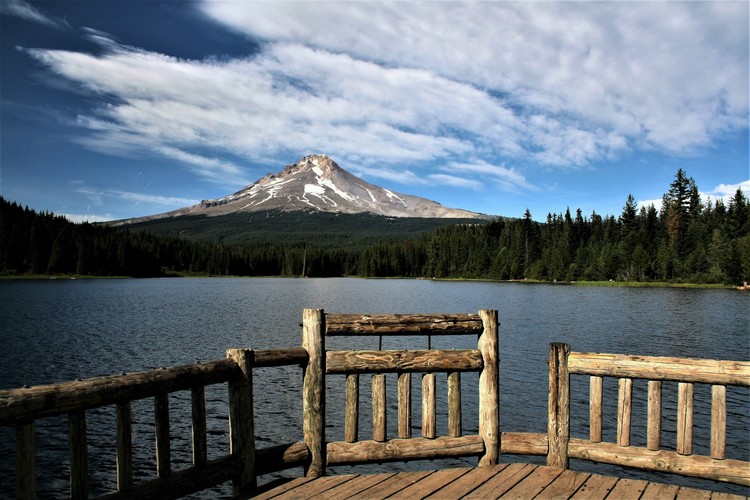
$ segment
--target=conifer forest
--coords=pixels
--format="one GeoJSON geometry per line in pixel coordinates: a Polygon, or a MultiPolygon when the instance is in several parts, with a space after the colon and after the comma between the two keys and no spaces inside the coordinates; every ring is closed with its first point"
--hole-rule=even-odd
{"type": "MultiPolygon", "coordinates": [[[[627,198],[619,215],[584,214],[579,210],[547,215],[546,223],[535,222],[528,210],[519,218],[498,218],[484,222],[469,221],[391,234],[379,234],[377,240],[352,230],[343,246],[341,238],[327,238],[324,229],[311,230],[303,242],[266,235],[265,241],[253,237],[243,244],[239,238],[228,244],[217,240],[193,240],[120,226],[87,223],[75,224],[53,213],[39,212],[0,198],[0,274],[5,276],[44,275],[112,276],[147,277],[197,275],[233,276],[392,277],[560,281],[611,281],[739,284],[750,279],[750,201],[739,188],[727,204],[719,200],[702,201],[696,182],[680,169],[663,197],[660,211],[653,206],[638,208],[633,195],[627,198]]],[[[352,228],[365,226],[358,214],[344,217],[352,228]]]]}

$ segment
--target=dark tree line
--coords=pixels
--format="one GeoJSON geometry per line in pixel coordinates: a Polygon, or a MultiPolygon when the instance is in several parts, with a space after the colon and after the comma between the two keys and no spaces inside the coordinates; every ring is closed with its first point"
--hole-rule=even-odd
{"type": "Polygon", "coordinates": [[[189,274],[251,276],[335,276],[480,278],[503,280],[559,280],[678,281],[702,283],[738,283],[750,279],[750,203],[740,189],[726,206],[720,199],[703,205],[695,181],[680,170],[664,196],[660,212],[654,206],[638,208],[633,197],[629,196],[619,217],[580,213],[549,214],[545,223],[536,223],[528,210],[521,219],[499,219],[492,222],[451,225],[400,240],[342,248],[295,245],[227,245],[209,241],[192,241],[103,225],[73,224],[63,217],[37,212],[0,198],[0,272],[7,275],[44,274],[64,274],[141,277],[189,274]]]}
{"type": "Polygon", "coordinates": [[[398,275],[402,269],[410,269],[405,263],[416,262],[417,269],[412,268],[406,275],[445,278],[485,278],[503,280],[523,280],[569,281],[580,280],[659,281],[705,283],[739,283],[750,280],[750,203],[739,188],[727,206],[720,200],[702,203],[695,181],[679,169],[663,200],[660,212],[653,206],[638,208],[632,195],[627,198],[620,216],[583,215],[579,208],[573,217],[569,209],[563,214],[549,214],[545,223],[534,222],[528,209],[521,219],[505,219],[482,225],[455,225],[438,229],[410,245],[369,252],[373,265],[386,270],[385,274],[398,275]],[[418,247],[421,259],[414,258],[414,247],[418,247]]]}

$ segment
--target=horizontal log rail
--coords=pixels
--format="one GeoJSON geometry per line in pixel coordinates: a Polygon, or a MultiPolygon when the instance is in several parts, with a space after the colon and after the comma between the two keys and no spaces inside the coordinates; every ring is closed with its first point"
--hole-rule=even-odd
{"type": "Polygon", "coordinates": [[[672,473],[743,485],[750,486],[750,464],[745,461],[728,459],[718,460],[706,456],[696,455],[684,455],[668,450],[657,450],[653,451],[642,447],[626,447],[620,446],[615,443],[592,443],[588,440],[571,438],[569,445],[569,453],[571,458],[581,459],[604,463],[667,473],[672,473]]]}
{"type": "Polygon", "coordinates": [[[529,455],[546,455],[548,451],[548,435],[544,433],[524,432],[502,432],[500,442],[500,452],[506,454],[529,455]]]}
{"type": "Polygon", "coordinates": [[[227,359],[113,376],[108,376],[19,389],[0,390],[0,425],[16,425],[16,498],[36,498],[34,421],[41,418],[67,414],[70,450],[70,493],[73,498],[88,498],[88,451],[86,425],[86,410],[116,405],[116,422],[117,490],[101,498],[176,498],[233,480],[236,494],[252,490],[257,475],[301,465],[309,458],[309,450],[303,442],[255,450],[252,408],[252,370],[259,368],[307,364],[308,354],[304,348],[262,350],[229,349],[227,359]],[[150,397],[154,399],[156,455],[156,478],[136,485],[133,479],[133,452],[131,402],[150,397]],[[230,436],[231,447],[228,455],[209,461],[207,445],[205,386],[227,382],[229,388],[230,436]],[[179,471],[171,471],[169,393],[190,390],[193,466],[179,471]]]}
{"type": "Polygon", "coordinates": [[[726,458],[726,431],[727,425],[726,386],[750,386],[750,362],[594,353],[572,352],[567,344],[550,344],[548,441],[547,464],[567,469],[569,457],[661,472],[666,472],[750,486],[750,462],[726,458]],[[589,439],[570,438],[570,374],[589,374],[589,439]],[[695,383],[711,384],[710,456],[693,454],[694,388],[695,383]],[[646,446],[631,446],[630,438],[633,403],[633,379],[648,380],[646,446]],[[676,442],[674,451],[661,449],[663,381],[677,382],[676,442]],[[616,443],[602,442],[602,420],[603,376],[617,379],[617,401],[616,443]]]}
{"type": "Polygon", "coordinates": [[[326,326],[325,335],[330,336],[369,335],[379,336],[398,335],[480,335],[484,328],[483,322],[478,314],[381,314],[375,315],[353,314],[326,314],[326,326]]]}
{"type": "MultiPolygon", "coordinates": [[[[236,363],[229,359],[225,359],[113,376],[105,376],[32,387],[0,390],[0,425],[13,425],[37,419],[111,405],[124,401],[132,401],[183,390],[189,390],[195,386],[204,386],[227,382],[241,378],[242,372],[236,363]]],[[[307,360],[307,353],[303,348],[261,350],[253,351],[255,358],[254,367],[264,367],[305,364],[307,360]]]]}
{"type": "Polygon", "coordinates": [[[482,456],[485,452],[484,443],[480,435],[469,435],[458,437],[439,436],[433,439],[422,438],[394,439],[382,442],[370,440],[351,443],[343,442],[332,442],[327,444],[327,465],[336,465],[373,463],[470,456],[482,456]]]}
{"type": "Polygon", "coordinates": [[[480,371],[483,365],[482,356],[479,350],[473,350],[406,350],[368,351],[364,350],[356,351],[327,351],[326,356],[326,373],[331,374],[399,372],[428,372],[467,371],[480,371]]]}
{"type": "Polygon", "coordinates": [[[295,442],[291,443],[273,446],[257,450],[255,454],[256,474],[261,475],[276,472],[303,465],[309,458],[309,450],[304,442],[295,442]]]}
{"type": "Polygon", "coordinates": [[[225,382],[241,376],[241,372],[232,360],[221,360],[114,376],[107,376],[26,388],[0,390],[0,425],[16,424],[41,418],[75,412],[118,403],[124,401],[131,401],[155,396],[163,393],[187,390],[196,385],[208,385],[225,382]]]}
{"type": "Polygon", "coordinates": [[[665,380],[683,382],[727,385],[750,386],[750,362],[687,358],[640,356],[576,352],[571,352],[568,359],[568,370],[572,373],[586,374],[600,376],[624,377],[652,380],[665,380]]]}

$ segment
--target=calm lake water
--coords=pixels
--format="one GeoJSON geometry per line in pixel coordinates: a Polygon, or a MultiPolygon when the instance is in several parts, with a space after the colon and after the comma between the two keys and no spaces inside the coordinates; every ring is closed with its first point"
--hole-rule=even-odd
{"type": "MultiPolygon", "coordinates": [[[[480,309],[498,309],[500,318],[501,431],[546,432],[547,361],[549,342],[568,342],[576,351],[750,360],[750,294],[729,290],[573,287],[569,286],[402,280],[327,279],[265,279],[178,279],[11,281],[0,282],[0,388],[49,383],[223,358],[227,347],[274,348],[300,346],[302,309],[309,306],[342,313],[475,312],[480,309]]],[[[256,424],[258,446],[301,440],[301,371],[294,367],[263,370],[256,375],[256,424]]],[[[68,491],[66,418],[41,419],[37,425],[37,472],[40,497],[65,497],[68,491]]],[[[87,412],[91,485],[93,495],[114,489],[114,407],[87,412]]],[[[750,459],[750,390],[728,388],[728,455],[733,458],[750,459]]],[[[133,402],[136,480],[154,476],[152,401],[133,402]]],[[[228,448],[226,386],[207,387],[209,458],[221,456],[228,448]]],[[[174,471],[190,463],[189,393],[171,396],[174,471]]],[[[629,470],[571,460],[571,468],[637,477],[748,494],[750,489],[629,470]]],[[[0,429],[0,499],[13,496],[13,429],[0,429]]],[[[572,435],[588,436],[588,384],[585,378],[573,377],[572,435]]],[[[342,439],[343,389],[343,377],[333,377],[328,398],[327,439],[342,439]]],[[[708,428],[710,421],[710,387],[696,385],[695,452],[706,453],[709,437],[697,427],[708,428]]],[[[463,376],[464,433],[476,433],[476,377],[463,376]]],[[[674,449],[676,384],[665,384],[663,447],[674,449]]],[[[616,381],[605,380],[605,440],[614,441],[616,421],[616,381]]],[[[357,471],[469,465],[473,459],[356,467],[357,471]]],[[[632,444],[645,445],[645,397],[634,403],[632,444]]],[[[328,340],[328,348],[377,348],[377,339],[333,339],[328,340]]],[[[425,339],[386,339],[382,348],[426,348],[425,339]]],[[[476,341],[464,337],[456,339],[435,338],[433,347],[472,348],[476,341]]],[[[389,391],[389,434],[395,435],[395,391],[389,391]]],[[[362,377],[361,406],[363,417],[369,413],[367,377],[362,377]]],[[[414,377],[414,415],[420,415],[418,377],[414,377]]],[[[370,422],[362,417],[359,438],[370,439],[370,422]]],[[[222,487],[200,496],[208,498],[229,494],[230,488],[222,487]]],[[[504,456],[506,461],[517,459],[542,463],[544,458],[504,456]]],[[[634,382],[635,398],[645,392],[645,383],[634,382]]],[[[446,433],[446,420],[439,415],[438,432],[446,433]]],[[[444,379],[438,377],[439,397],[444,397],[444,379]]],[[[395,389],[395,378],[387,381],[395,389]]]]}

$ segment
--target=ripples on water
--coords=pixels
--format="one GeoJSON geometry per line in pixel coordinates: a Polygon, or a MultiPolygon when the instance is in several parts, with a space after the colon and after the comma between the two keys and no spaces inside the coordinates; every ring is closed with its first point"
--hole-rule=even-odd
{"type": "MultiPolygon", "coordinates": [[[[299,346],[301,313],[304,307],[321,307],[331,312],[405,313],[410,312],[474,312],[481,308],[500,310],[500,430],[546,432],[548,343],[567,342],[577,351],[750,360],[750,295],[727,290],[592,288],[544,285],[439,282],[403,280],[309,279],[160,279],[156,280],[101,280],[0,282],[0,388],[33,385],[224,358],[226,347],[274,348],[299,346]]],[[[254,372],[257,447],[302,440],[301,368],[279,367],[254,372]]],[[[66,498],[68,490],[67,420],[65,416],[38,420],[36,429],[38,492],[43,498],[66,498]]],[[[108,407],[87,412],[90,485],[92,496],[115,489],[115,408],[108,407]]],[[[135,481],[155,477],[153,401],[132,402],[135,481]]],[[[727,392],[728,457],[750,460],[750,390],[730,387],[727,392]]],[[[173,471],[190,466],[190,392],[184,391],[170,395],[173,471]]],[[[209,460],[228,452],[226,384],[206,387],[209,460]]],[[[748,494],[747,488],[571,460],[572,468],[748,494]]],[[[327,398],[327,440],[343,439],[344,376],[330,376],[327,398]]],[[[694,452],[707,454],[710,422],[710,386],[695,385],[694,452]]],[[[588,377],[574,376],[571,394],[571,430],[574,437],[588,437],[588,377]]],[[[14,429],[0,428],[0,498],[13,497],[14,429]]],[[[463,374],[463,433],[477,433],[477,374],[463,374]]],[[[676,419],[676,384],[664,383],[662,447],[674,450],[676,419]]],[[[645,445],[646,381],[634,383],[631,445],[645,445]]],[[[475,464],[471,459],[330,468],[332,472],[399,470],[475,464]]],[[[604,440],[616,441],[617,380],[604,379],[604,440]]],[[[360,376],[360,439],[371,438],[370,376],[360,376]]],[[[328,349],[377,348],[377,339],[329,338],[328,349]]],[[[438,434],[447,434],[445,374],[438,374],[438,434]]],[[[388,433],[396,436],[396,375],[388,375],[388,433]]],[[[413,376],[413,436],[421,434],[421,379],[413,376]]],[[[426,348],[425,338],[385,338],[384,349],[426,348]]],[[[476,340],[464,337],[433,338],[434,348],[474,348],[476,340]]],[[[194,496],[204,498],[230,495],[231,487],[227,485],[194,496]]],[[[503,461],[521,460],[543,464],[544,457],[503,457],[503,461]]],[[[300,468],[283,474],[300,474],[300,468]]]]}

